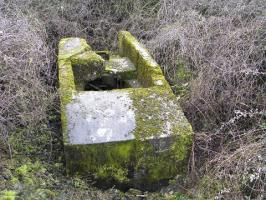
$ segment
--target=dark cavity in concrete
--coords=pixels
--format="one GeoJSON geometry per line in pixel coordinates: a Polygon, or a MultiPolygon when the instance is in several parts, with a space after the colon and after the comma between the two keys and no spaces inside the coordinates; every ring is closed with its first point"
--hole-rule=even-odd
{"type": "Polygon", "coordinates": [[[91,81],[89,81],[85,86],[85,91],[99,91],[117,89],[127,88],[131,87],[118,75],[114,74],[105,74],[95,80],[91,81]]]}

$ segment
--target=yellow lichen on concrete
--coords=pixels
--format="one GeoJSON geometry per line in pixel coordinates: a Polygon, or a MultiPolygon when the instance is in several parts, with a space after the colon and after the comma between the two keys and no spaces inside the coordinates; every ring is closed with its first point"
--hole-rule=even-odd
{"type": "Polygon", "coordinates": [[[128,32],[126,31],[120,31],[118,36],[119,40],[119,52],[120,56],[124,56],[129,57],[132,62],[133,62],[137,69],[137,73],[138,79],[144,87],[161,86],[165,87],[165,89],[170,89],[170,87],[168,83],[165,79],[162,71],[160,67],[152,57],[149,53],[147,49],[140,43],[139,43],[137,39],[128,32]]]}
{"type": "Polygon", "coordinates": [[[63,59],[58,61],[58,65],[59,73],[58,72],[59,80],[59,86],[60,98],[61,116],[61,120],[63,136],[64,141],[67,142],[68,138],[67,133],[67,124],[66,109],[66,105],[71,102],[76,90],[72,68],[70,60],[66,59],[63,59]]]}
{"type": "Polygon", "coordinates": [[[71,38],[65,38],[61,39],[59,43],[59,47],[58,58],[59,60],[66,59],[70,58],[72,56],[82,53],[82,52],[91,50],[91,48],[87,43],[85,39],[79,38],[69,37],[71,38]]]}

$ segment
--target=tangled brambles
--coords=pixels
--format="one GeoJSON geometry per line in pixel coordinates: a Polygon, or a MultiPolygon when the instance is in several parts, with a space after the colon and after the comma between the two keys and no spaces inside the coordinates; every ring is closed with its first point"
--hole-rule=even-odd
{"type": "MultiPolygon", "coordinates": [[[[1,89],[0,98],[0,128],[1,138],[9,145],[12,139],[19,139],[15,144],[20,145],[38,142],[38,133],[49,130],[46,126],[50,116],[47,112],[53,105],[54,91],[51,85],[55,77],[51,66],[49,48],[45,41],[47,36],[40,26],[37,21],[31,21],[25,16],[18,12],[17,15],[0,15],[0,25],[1,29],[0,38],[0,67],[1,65],[0,78],[1,89]]],[[[12,150],[9,146],[10,154],[12,150]]]]}
{"type": "Polygon", "coordinates": [[[182,96],[182,106],[196,133],[190,161],[189,171],[195,185],[189,182],[195,198],[239,199],[248,198],[263,199],[265,191],[266,121],[265,111],[266,75],[265,47],[266,25],[266,5],[264,0],[230,0],[226,1],[214,0],[151,0],[147,1],[131,0],[124,1],[120,0],[91,0],[87,1],[81,0],[69,1],[11,0],[4,4],[0,2],[0,74],[0,124],[1,138],[7,149],[17,151],[32,152],[37,151],[33,144],[39,144],[40,149],[47,149],[47,143],[53,143],[53,135],[60,135],[49,127],[54,114],[50,112],[55,106],[56,64],[56,47],[60,38],[66,36],[76,36],[86,38],[94,49],[100,50],[109,49],[114,50],[117,45],[117,32],[122,29],[127,29],[145,43],[163,68],[164,72],[176,93],[182,96]]]}

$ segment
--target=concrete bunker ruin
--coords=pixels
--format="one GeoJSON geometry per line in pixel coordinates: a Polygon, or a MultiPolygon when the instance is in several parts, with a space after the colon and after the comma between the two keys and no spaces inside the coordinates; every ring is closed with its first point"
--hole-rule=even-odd
{"type": "Polygon", "coordinates": [[[131,185],[153,184],[163,180],[167,180],[179,174],[183,174],[187,164],[187,159],[192,141],[192,128],[181,109],[177,100],[163,74],[160,67],[151,56],[143,45],[127,31],[120,31],[119,36],[119,55],[105,51],[94,51],[84,39],[78,38],[65,38],[60,41],[58,61],[60,92],[62,129],[63,135],[67,174],[92,174],[97,180],[114,181],[131,185]]]}

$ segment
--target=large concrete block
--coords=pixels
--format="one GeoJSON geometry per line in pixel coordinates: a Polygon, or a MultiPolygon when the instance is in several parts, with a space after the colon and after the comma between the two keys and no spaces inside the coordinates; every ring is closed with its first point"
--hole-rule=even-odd
{"type": "Polygon", "coordinates": [[[164,77],[159,65],[154,61],[146,49],[129,33],[124,31],[119,34],[120,57],[112,55],[109,60],[105,60],[103,65],[85,65],[91,61],[85,60],[84,74],[91,70],[96,72],[100,71],[98,79],[91,81],[89,76],[82,76],[83,83],[88,82],[94,91],[82,89],[77,83],[74,71],[77,63],[84,62],[82,56],[93,50],[84,47],[81,41],[80,51],[75,45],[75,53],[71,56],[66,56],[60,52],[67,52],[60,49],[66,45],[59,45],[59,74],[62,128],[63,132],[67,172],[69,174],[93,174],[94,178],[131,184],[147,184],[169,179],[179,174],[183,174],[186,167],[188,155],[192,141],[192,129],[180,107],[178,101],[164,77]],[[117,73],[123,83],[136,82],[137,88],[132,84],[125,84],[116,87],[117,73]],[[103,87],[102,84],[107,84],[112,87],[103,87]]]}

